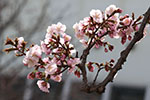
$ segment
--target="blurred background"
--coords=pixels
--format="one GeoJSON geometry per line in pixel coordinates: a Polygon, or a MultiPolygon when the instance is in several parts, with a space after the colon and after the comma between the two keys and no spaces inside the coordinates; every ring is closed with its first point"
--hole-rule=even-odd
{"type": "MultiPolygon", "coordinates": [[[[12,38],[23,36],[28,43],[29,44],[33,43],[40,44],[39,40],[43,40],[45,36],[46,30],[48,26],[54,23],[61,22],[67,26],[67,33],[72,36],[72,43],[75,47],[80,53],[83,49],[83,48],[75,37],[72,27],[74,23],[79,22],[79,20],[89,15],[90,9],[99,9],[102,11],[111,4],[114,4],[122,9],[123,9],[123,15],[127,13],[130,15],[134,11],[136,18],[140,15],[144,14],[150,5],[150,0],[0,0],[0,100],[150,100],[150,63],[149,65],[150,56],[149,52],[150,48],[150,31],[150,27],[147,28],[147,36],[138,44],[134,48],[131,52],[127,60],[122,69],[115,78],[113,83],[109,83],[104,94],[100,96],[99,94],[94,93],[90,94],[84,93],[80,91],[81,79],[79,79],[70,74],[65,73],[63,77],[63,81],[59,83],[51,81],[50,83],[51,85],[50,93],[46,94],[40,91],[37,86],[36,83],[37,80],[27,80],[26,75],[32,70],[25,67],[22,62],[22,58],[18,58],[14,56],[14,53],[6,54],[2,50],[7,47],[4,47],[4,41],[8,35],[11,39],[12,38]]],[[[103,51],[103,48],[97,49],[93,49],[88,59],[91,61],[104,62],[113,58],[117,60],[119,56],[119,52],[127,46],[128,42],[124,45],[121,45],[120,40],[112,40],[109,38],[106,39],[116,47],[113,52],[105,54],[103,51]]],[[[103,80],[107,73],[103,72],[99,74],[98,80],[99,82],[103,80]]],[[[92,80],[95,73],[90,73],[89,71],[88,76],[92,80]]]]}

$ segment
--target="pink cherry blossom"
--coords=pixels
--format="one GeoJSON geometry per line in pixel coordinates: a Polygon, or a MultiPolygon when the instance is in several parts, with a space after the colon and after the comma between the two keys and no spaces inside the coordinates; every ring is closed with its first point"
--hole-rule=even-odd
{"type": "Polygon", "coordinates": [[[63,37],[64,39],[64,41],[70,41],[71,40],[71,36],[68,35],[64,33],[63,37]]]}
{"type": "Polygon", "coordinates": [[[75,35],[78,39],[82,39],[84,36],[84,34],[81,34],[81,31],[83,27],[80,22],[80,24],[79,24],[77,23],[73,25],[73,29],[75,30],[75,35]]]}
{"type": "Polygon", "coordinates": [[[50,75],[55,73],[57,71],[57,67],[56,63],[52,60],[50,63],[45,66],[45,73],[50,75]]]}
{"type": "Polygon", "coordinates": [[[114,31],[112,35],[114,35],[112,37],[116,39],[118,39],[120,37],[118,33],[120,31],[117,30],[115,31],[114,31]]]}
{"type": "Polygon", "coordinates": [[[25,57],[23,60],[24,65],[29,67],[30,68],[36,66],[34,65],[38,65],[38,61],[39,59],[38,58],[30,57],[25,57]]]}
{"type": "Polygon", "coordinates": [[[55,63],[60,66],[62,65],[60,64],[62,64],[60,60],[59,60],[55,63]]]}
{"type": "Polygon", "coordinates": [[[43,52],[47,55],[49,55],[51,53],[51,49],[47,47],[47,46],[42,40],[41,43],[41,48],[42,52],[43,52]]]}
{"type": "Polygon", "coordinates": [[[39,58],[41,58],[42,51],[41,50],[40,46],[36,45],[34,45],[34,46],[29,49],[29,50],[26,54],[25,58],[23,59],[23,63],[29,67],[30,68],[36,66],[34,65],[38,65],[39,58]]]}
{"type": "Polygon", "coordinates": [[[79,39],[83,39],[84,35],[80,33],[76,33],[75,36],[79,39]]]}
{"type": "Polygon", "coordinates": [[[81,21],[79,22],[82,23],[84,26],[89,25],[91,17],[90,19],[90,17],[86,17],[81,21]]]}
{"type": "Polygon", "coordinates": [[[134,30],[132,26],[128,27],[125,31],[126,31],[126,35],[130,35],[134,30]]]}
{"type": "Polygon", "coordinates": [[[36,45],[34,45],[34,46],[30,48],[29,52],[30,56],[35,56],[36,57],[41,58],[42,51],[40,46],[36,45]]]}
{"type": "Polygon", "coordinates": [[[50,26],[48,26],[47,31],[47,33],[45,37],[46,40],[44,41],[47,43],[51,41],[48,39],[51,39],[53,35],[56,36],[61,34],[62,35],[66,34],[64,33],[66,30],[66,26],[59,22],[57,24],[53,24],[50,26]]]}
{"type": "Polygon", "coordinates": [[[61,82],[62,78],[62,74],[58,74],[60,75],[51,75],[51,79],[57,82],[61,82]]]}
{"type": "Polygon", "coordinates": [[[81,62],[80,59],[81,58],[76,58],[72,59],[70,58],[67,62],[68,65],[73,67],[81,62]]]}
{"type": "Polygon", "coordinates": [[[42,59],[44,63],[48,64],[49,62],[50,64],[50,61],[48,57],[42,59]]]}
{"type": "Polygon", "coordinates": [[[60,48],[56,48],[51,51],[54,53],[60,53],[62,52],[58,49],[60,48]]]}
{"type": "Polygon", "coordinates": [[[44,92],[49,93],[49,90],[48,89],[50,88],[50,84],[49,83],[42,80],[38,80],[37,83],[37,84],[41,91],[42,90],[44,92]]]}
{"type": "Polygon", "coordinates": [[[45,44],[49,44],[52,40],[52,35],[47,33],[45,36],[44,44],[45,42],[45,44]]]}
{"type": "Polygon", "coordinates": [[[79,32],[79,25],[80,24],[76,23],[73,25],[73,29],[74,29],[76,33],[79,32]]]}
{"type": "Polygon", "coordinates": [[[62,44],[63,44],[67,41],[63,40],[65,39],[60,37],[60,41],[58,41],[62,44]]]}
{"type": "Polygon", "coordinates": [[[57,34],[58,33],[63,34],[66,30],[66,26],[59,22],[58,22],[56,26],[55,27],[55,33],[57,34]]]}
{"type": "Polygon", "coordinates": [[[55,26],[57,25],[53,24],[50,26],[48,26],[47,31],[47,33],[52,35],[55,31],[55,26]]]}
{"type": "MultiPolygon", "coordinates": [[[[73,26],[73,30],[74,28],[75,32],[79,32],[83,27],[84,26],[80,23],[75,23],[73,26]]],[[[80,22],[81,22],[81,21],[80,20],[80,22]]]]}
{"type": "Polygon", "coordinates": [[[24,38],[22,37],[18,37],[20,38],[16,38],[18,39],[18,43],[17,47],[20,48],[22,47],[22,43],[24,42],[24,38]]]}
{"type": "Polygon", "coordinates": [[[111,5],[107,7],[105,11],[106,16],[107,15],[111,15],[114,11],[118,9],[115,5],[111,5]]]}
{"type": "Polygon", "coordinates": [[[92,17],[95,22],[100,23],[102,22],[103,16],[101,11],[97,9],[98,10],[92,9],[90,12],[90,16],[92,17]]]}
{"type": "Polygon", "coordinates": [[[75,70],[75,66],[71,66],[68,71],[70,73],[71,73],[75,70]]]}
{"type": "Polygon", "coordinates": [[[132,18],[128,17],[130,18],[125,18],[123,21],[124,25],[128,25],[131,24],[132,18]]]}

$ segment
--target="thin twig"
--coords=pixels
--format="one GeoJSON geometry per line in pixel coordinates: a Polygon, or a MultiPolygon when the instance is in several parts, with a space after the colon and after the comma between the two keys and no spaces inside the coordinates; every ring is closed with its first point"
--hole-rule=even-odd
{"type": "Polygon", "coordinates": [[[66,67],[61,71],[54,74],[54,75],[58,75],[62,73],[68,69],[68,66],[66,67]]]}
{"type": "Polygon", "coordinates": [[[95,77],[93,81],[92,85],[95,85],[95,83],[99,74],[99,72],[103,69],[105,68],[103,67],[98,69],[95,77]]]}

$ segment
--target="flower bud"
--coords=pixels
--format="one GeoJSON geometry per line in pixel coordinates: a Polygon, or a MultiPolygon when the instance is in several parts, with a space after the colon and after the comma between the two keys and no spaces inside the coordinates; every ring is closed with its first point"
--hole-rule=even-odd
{"type": "Polygon", "coordinates": [[[32,72],[27,75],[27,79],[32,79],[32,81],[35,77],[35,73],[33,72],[32,72]]]}

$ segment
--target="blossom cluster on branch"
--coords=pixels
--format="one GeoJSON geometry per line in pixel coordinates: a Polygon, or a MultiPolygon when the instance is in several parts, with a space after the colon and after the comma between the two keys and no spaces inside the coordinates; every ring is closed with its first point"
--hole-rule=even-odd
{"type": "Polygon", "coordinates": [[[122,11],[122,10],[114,5],[109,5],[104,12],[101,11],[97,9],[97,10],[94,9],[90,11],[90,16],[85,18],[78,23],[73,24],[73,28],[75,31],[75,35],[83,45],[85,48],[82,54],[79,58],[78,52],[70,42],[72,37],[65,33],[66,29],[66,26],[59,22],[57,24],[53,24],[47,28],[47,32],[45,36],[45,39],[40,41],[41,45],[33,44],[27,48],[26,46],[27,42],[25,42],[23,37],[15,38],[17,39],[13,40],[9,38],[6,39],[5,45],[11,45],[11,47],[4,50],[6,52],[15,51],[16,56],[24,56],[23,63],[23,64],[29,68],[35,69],[29,73],[27,77],[29,79],[38,79],[37,84],[40,89],[44,92],[49,92],[50,85],[48,81],[51,79],[59,83],[62,79],[62,73],[66,71],[70,73],[74,73],[79,79],[81,75],[82,75],[84,83],[87,84],[87,82],[86,69],[87,69],[91,72],[93,72],[95,68],[96,65],[98,69],[92,85],[94,85],[97,79],[100,70],[105,69],[107,72],[112,70],[112,69],[114,65],[114,59],[111,59],[105,63],[101,62],[95,62],[91,61],[87,62],[86,60],[90,50],[93,48],[98,48],[103,45],[105,52],[112,51],[114,47],[114,46],[105,40],[105,38],[107,35],[112,38],[116,39],[121,38],[121,43],[123,44],[125,43],[127,39],[132,41],[132,34],[130,34],[139,30],[139,24],[141,24],[141,21],[139,21],[143,18],[140,16],[136,19],[135,18],[133,12],[131,17],[127,14],[123,16],[118,15],[123,12],[122,11]]]}

